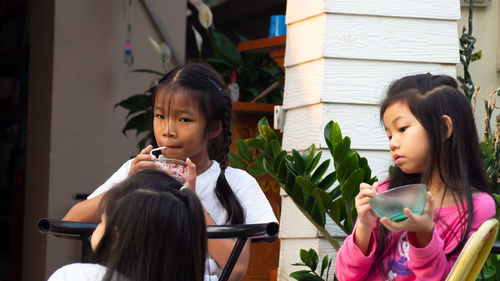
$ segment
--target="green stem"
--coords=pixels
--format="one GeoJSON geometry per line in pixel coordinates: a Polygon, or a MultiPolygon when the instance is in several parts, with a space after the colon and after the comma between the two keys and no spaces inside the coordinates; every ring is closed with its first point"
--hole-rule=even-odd
{"type": "Polygon", "coordinates": [[[295,205],[304,215],[318,230],[333,247],[336,251],[339,251],[340,247],[340,244],[328,233],[324,227],[316,223],[309,214],[292,199],[295,205]]]}
{"type": "MultiPolygon", "coordinates": [[[[351,223],[351,226],[354,226],[355,224],[355,222],[352,216],[350,206],[348,204],[347,200],[344,199],[344,201],[346,208],[346,212],[351,223]]],[[[349,231],[352,232],[352,231],[353,230],[349,231]]]]}

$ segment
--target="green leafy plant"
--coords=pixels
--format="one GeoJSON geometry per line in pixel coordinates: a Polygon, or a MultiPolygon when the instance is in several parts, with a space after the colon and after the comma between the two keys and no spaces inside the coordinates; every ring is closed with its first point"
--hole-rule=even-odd
{"type": "MultiPolygon", "coordinates": [[[[232,70],[236,70],[240,92],[240,101],[251,101],[272,84],[277,81],[284,86],[284,74],[280,67],[272,60],[268,54],[255,52],[239,52],[235,44],[233,44],[229,38],[220,32],[214,29],[209,29],[207,32],[212,52],[210,56],[203,59],[209,63],[223,76],[225,81],[229,84],[232,70]]],[[[279,87],[258,101],[277,104],[282,104],[281,92],[279,87]]],[[[249,41],[246,37],[236,34],[241,42],[249,41]]]]}
{"type": "MultiPolygon", "coordinates": [[[[327,124],[324,131],[325,140],[332,158],[320,162],[323,151],[316,152],[315,144],[310,146],[301,153],[293,149],[289,155],[281,146],[281,136],[271,129],[265,117],[258,122],[258,137],[238,141],[238,152],[230,152],[229,162],[235,167],[246,169],[254,176],[258,176],[265,172],[273,177],[276,181],[291,198],[297,207],[335,249],[339,251],[340,245],[325,228],[327,215],[347,234],[351,233],[357,217],[357,213],[354,204],[354,198],[359,191],[360,182],[374,183],[378,178],[371,176],[371,170],[366,159],[350,148],[351,141],[348,136],[343,137],[338,123],[332,121],[327,124]],[[331,167],[334,171],[327,173],[331,167]]],[[[309,250],[308,258],[301,260],[311,269],[310,275],[303,271],[292,273],[294,278],[316,275],[313,261],[316,259],[314,250],[309,250]]],[[[320,279],[305,279],[299,280],[320,280],[320,279]]],[[[320,274],[314,278],[322,278],[320,274]]],[[[301,251],[301,257],[305,257],[301,251]]]]}
{"type": "Polygon", "coordinates": [[[292,264],[292,265],[297,266],[305,266],[309,268],[308,270],[302,270],[296,271],[290,274],[290,278],[291,277],[297,280],[321,281],[328,280],[332,259],[327,256],[329,255],[324,256],[320,264],[318,254],[312,249],[307,250],[301,249],[300,254],[301,262],[292,264]],[[318,269],[318,265],[320,265],[319,271],[319,275],[316,271],[318,269]]]}

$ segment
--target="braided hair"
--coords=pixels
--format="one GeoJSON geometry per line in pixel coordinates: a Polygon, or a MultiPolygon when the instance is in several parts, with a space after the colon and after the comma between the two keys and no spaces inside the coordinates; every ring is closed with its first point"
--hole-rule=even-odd
{"type": "Polygon", "coordinates": [[[182,89],[199,107],[206,120],[205,133],[207,139],[210,129],[219,121],[222,128],[222,134],[214,138],[209,139],[207,148],[209,159],[214,160],[220,163],[220,173],[217,180],[214,192],[221,205],[227,212],[227,224],[240,224],[244,223],[244,211],[242,206],[238,199],[232,190],[225,176],[225,171],[227,167],[229,147],[231,143],[231,133],[230,129],[232,114],[232,103],[228,93],[228,89],[221,75],[208,65],[201,63],[189,63],[183,66],[178,67],[167,73],[159,82],[153,95],[153,107],[158,94],[168,95],[182,89]]]}

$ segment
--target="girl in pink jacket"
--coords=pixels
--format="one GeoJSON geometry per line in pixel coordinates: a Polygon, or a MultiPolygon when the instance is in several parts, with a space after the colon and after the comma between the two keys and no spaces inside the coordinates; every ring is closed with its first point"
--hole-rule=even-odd
{"type": "Polygon", "coordinates": [[[390,87],[381,107],[380,115],[390,142],[390,152],[395,165],[391,178],[379,184],[361,184],[359,193],[354,200],[358,215],[358,220],[352,234],[348,236],[338,253],[335,268],[335,274],[339,280],[445,280],[447,276],[469,236],[486,220],[495,215],[495,202],[490,193],[488,182],[481,159],[477,133],[470,103],[458,89],[456,80],[450,76],[424,74],[405,77],[394,82],[390,87]],[[376,193],[411,183],[424,183],[428,185],[427,202],[423,213],[419,215],[413,214],[407,207],[404,211],[408,218],[401,222],[394,222],[385,217],[379,219],[372,210],[368,202],[376,193]]]}

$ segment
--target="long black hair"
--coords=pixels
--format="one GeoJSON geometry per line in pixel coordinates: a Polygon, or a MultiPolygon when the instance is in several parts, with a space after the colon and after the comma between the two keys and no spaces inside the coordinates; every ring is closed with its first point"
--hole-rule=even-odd
{"type": "MultiPolygon", "coordinates": [[[[425,169],[422,174],[407,174],[395,165],[389,184],[389,189],[402,185],[421,182],[429,185],[435,168],[445,185],[444,196],[451,193],[462,221],[460,233],[455,235],[459,241],[456,247],[446,255],[451,256],[459,252],[464,245],[469,235],[473,219],[473,207],[472,194],[473,190],[491,193],[481,157],[478,137],[470,102],[458,88],[457,82],[454,78],[444,75],[421,74],[405,77],[395,81],[389,88],[386,96],[381,105],[380,114],[381,122],[387,108],[394,103],[401,102],[407,105],[411,112],[421,124],[427,135],[429,146],[429,153],[425,169]],[[454,127],[451,136],[447,137],[448,128],[442,115],[449,116],[454,127]]],[[[378,245],[390,245],[386,247],[378,247],[376,251],[375,262],[380,273],[387,275],[383,262],[384,256],[393,252],[396,244],[395,235],[389,232],[383,225],[379,223],[378,245]]],[[[437,222],[436,227],[450,227],[440,218],[439,213],[434,215],[437,222]]]]}
{"type": "Polygon", "coordinates": [[[233,224],[240,224],[244,223],[244,209],[232,190],[225,176],[225,171],[227,167],[229,147],[231,143],[231,133],[230,129],[232,114],[232,103],[228,93],[228,89],[222,77],[211,66],[201,63],[188,63],[169,72],[160,80],[153,95],[153,109],[159,95],[166,96],[172,94],[178,90],[184,90],[183,93],[189,95],[189,98],[198,105],[206,120],[205,133],[207,137],[210,129],[217,122],[221,122],[222,126],[222,134],[217,137],[209,139],[208,146],[208,153],[209,159],[214,160],[220,163],[220,171],[214,192],[221,205],[227,212],[227,219],[226,223],[233,224]]]}
{"type": "Polygon", "coordinates": [[[120,280],[134,281],[191,280],[202,281],[204,277],[205,262],[207,251],[207,243],[206,228],[202,206],[196,195],[186,188],[180,190],[181,184],[162,171],[146,169],[135,173],[126,180],[106,193],[101,202],[100,211],[106,216],[104,233],[94,252],[93,260],[108,267],[103,281],[120,280]]]}

